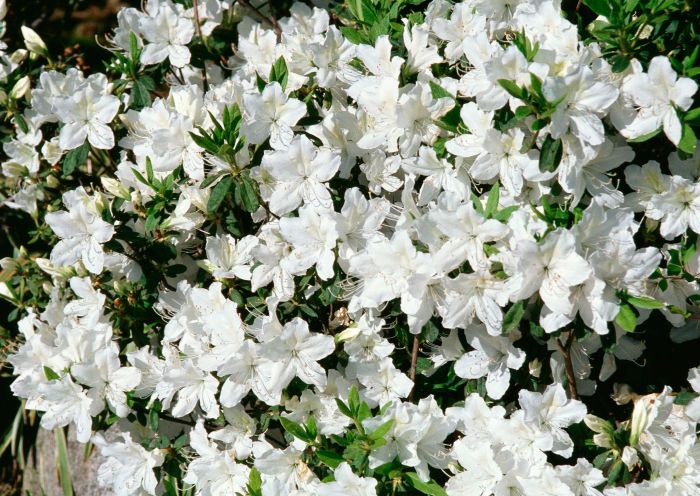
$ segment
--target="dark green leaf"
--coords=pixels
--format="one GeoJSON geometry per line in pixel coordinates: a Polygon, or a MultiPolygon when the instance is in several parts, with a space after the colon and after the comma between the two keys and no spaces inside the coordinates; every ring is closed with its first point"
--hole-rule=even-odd
{"type": "Polygon", "coordinates": [[[560,138],[555,140],[548,134],[542,145],[539,160],[539,167],[542,172],[552,172],[557,168],[561,160],[563,151],[560,138]]]}
{"type": "Polygon", "coordinates": [[[334,469],[344,461],[341,455],[335,452],[331,451],[324,450],[320,450],[315,452],[315,454],[319,459],[322,462],[334,469]]]}
{"type": "Polygon", "coordinates": [[[78,167],[82,165],[86,162],[89,152],[90,147],[87,141],[80,146],[67,152],[62,165],[62,172],[64,176],[68,176],[78,167]]]}
{"type": "Polygon", "coordinates": [[[305,428],[301,425],[288,419],[284,417],[279,417],[280,422],[285,431],[293,436],[302,440],[303,441],[308,441],[310,440],[305,428]]]}
{"type": "Polygon", "coordinates": [[[505,90],[507,92],[512,96],[519,99],[524,99],[525,95],[524,91],[514,82],[510,80],[506,79],[499,79],[498,82],[505,90]]]}
{"type": "Polygon", "coordinates": [[[256,187],[253,181],[247,175],[243,175],[241,181],[240,194],[244,209],[248,212],[255,212],[259,208],[258,195],[257,197],[256,187]]]}
{"type": "Polygon", "coordinates": [[[233,177],[229,175],[220,180],[212,190],[209,199],[207,203],[207,210],[209,214],[216,211],[227,195],[233,183],[233,177]]]}
{"type": "Polygon", "coordinates": [[[284,57],[280,56],[272,66],[269,77],[269,81],[271,82],[275,81],[279,83],[283,90],[286,89],[287,84],[288,80],[288,71],[286,63],[284,57]]]}
{"type": "Polygon", "coordinates": [[[131,96],[132,98],[131,107],[137,110],[149,106],[151,102],[151,99],[149,91],[141,80],[137,80],[134,84],[132,89],[131,96]]]}
{"type": "Polygon", "coordinates": [[[583,0],[583,3],[591,9],[595,14],[608,18],[611,13],[611,6],[607,0],[583,0]]]}
{"type": "Polygon", "coordinates": [[[507,333],[517,328],[524,315],[525,311],[525,300],[519,300],[512,305],[508,310],[504,316],[502,326],[503,332],[507,333]]]}

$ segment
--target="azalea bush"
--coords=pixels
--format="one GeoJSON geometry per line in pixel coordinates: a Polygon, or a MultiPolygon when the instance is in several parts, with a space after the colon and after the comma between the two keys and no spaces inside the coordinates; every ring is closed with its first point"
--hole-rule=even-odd
{"type": "MultiPolygon", "coordinates": [[[[81,68],[74,54],[57,53],[44,42],[48,35],[15,23],[1,0],[0,15],[13,31],[0,55],[3,158],[0,185],[3,221],[12,253],[1,261],[0,295],[12,307],[2,321],[13,394],[63,441],[66,434],[103,456],[96,480],[117,495],[512,495],[554,496],[697,495],[700,490],[700,398],[700,285],[700,152],[697,148],[700,13],[691,0],[490,1],[352,0],[312,4],[220,0],[152,0],[120,10],[113,30],[100,39],[103,65],[81,68]]],[[[70,467],[61,466],[63,489],[71,491],[70,467]]]]}

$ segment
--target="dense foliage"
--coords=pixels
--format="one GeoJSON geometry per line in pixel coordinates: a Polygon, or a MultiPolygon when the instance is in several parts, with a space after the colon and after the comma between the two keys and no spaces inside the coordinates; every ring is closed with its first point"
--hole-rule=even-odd
{"type": "MultiPolygon", "coordinates": [[[[152,0],[118,11],[116,27],[100,40],[103,66],[87,67],[79,52],[55,50],[36,30],[12,21],[28,14],[0,0],[0,17],[9,33],[0,51],[0,103],[3,149],[0,182],[3,226],[14,253],[1,260],[0,295],[13,308],[3,319],[4,348],[14,379],[12,392],[64,441],[64,427],[105,457],[97,479],[119,495],[513,495],[553,496],[696,495],[700,492],[700,398],[700,252],[700,152],[697,148],[700,13],[691,0],[590,0],[563,6],[557,0],[432,0],[348,0],[324,6],[223,0],[152,0]]],[[[4,451],[21,425],[21,411],[0,447],[4,451]]],[[[60,466],[64,490],[71,493],[70,467],[60,466]]]]}

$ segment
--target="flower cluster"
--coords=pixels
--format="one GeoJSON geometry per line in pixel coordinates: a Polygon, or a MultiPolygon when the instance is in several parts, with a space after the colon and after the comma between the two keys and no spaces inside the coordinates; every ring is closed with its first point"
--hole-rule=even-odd
{"type": "Polygon", "coordinates": [[[147,0],[143,11],[126,7],[105,42],[111,57],[105,74],[47,65],[36,77],[16,78],[18,67],[48,55],[38,34],[25,28],[26,49],[0,55],[0,77],[13,81],[13,134],[3,145],[4,206],[26,213],[37,225],[32,244],[1,262],[4,270],[35,279],[29,304],[21,288],[2,282],[0,294],[21,309],[19,344],[8,359],[16,376],[12,388],[48,429],[71,426],[80,442],[92,441],[106,459],[96,477],[117,494],[270,495],[550,495],[554,496],[693,495],[700,491],[700,398],[700,368],[685,368],[670,386],[628,379],[671,346],[700,339],[700,252],[700,156],[690,124],[698,85],[663,56],[614,68],[596,43],[585,43],[556,0],[433,2],[405,11],[414,2],[352,1],[333,12],[297,3],[279,20],[246,2],[147,0]],[[117,422],[124,432],[111,442],[101,433],[117,422]],[[656,142],[654,155],[639,153],[639,142],[656,142]],[[647,341],[666,343],[663,350],[647,349],[647,341]]]}

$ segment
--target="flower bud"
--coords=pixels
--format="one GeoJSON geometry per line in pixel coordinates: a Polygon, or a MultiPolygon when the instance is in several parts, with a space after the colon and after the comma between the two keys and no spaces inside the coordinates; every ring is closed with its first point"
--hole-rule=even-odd
{"type": "Polygon", "coordinates": [[[28,57],[29,53],[26,49],[20,49],[22,48],[15,50],[10,56],[10,58],[11,62],[15,64],[19,64],[23,62],[28,57]]]}
{"type": "Polygon", "coordinates": [[[10,98],[17,100],[23,97],[28,94],[31,88],[31,81],[29,76],[25,75],[16,82],[12,89],[10,93],[10,98]]]}
{"type": "Polygon", "coordinates": [[[13,301],[16,299],[6,282],[0,282],[0,296],[13,301]]]}
{"type": "Polygon", "coordinates": [[[50,188],[56,188],[60,185],[60,181],[55,176],[51,175],[50,175],[46,177],[45,182],[46,180],[46,185],[50,188]]]}
{"type": "Polygon", "coordinates": [[[130,199],[130,195],[129,191],[120,181],[116,179],[103,176],[101,178],[101,182],[104,189],[111,194],[117,197],[123,198],[124,200],[129,201],[130,199]]]}
{"type": "Polygon", "coordinates": [[[46,55],[48,52],[46,45],[39,35],[35,31],[30,28],[26,26],[22,26],[21,30],[25,45],[30,52],[40,55],[46,55]]]}

